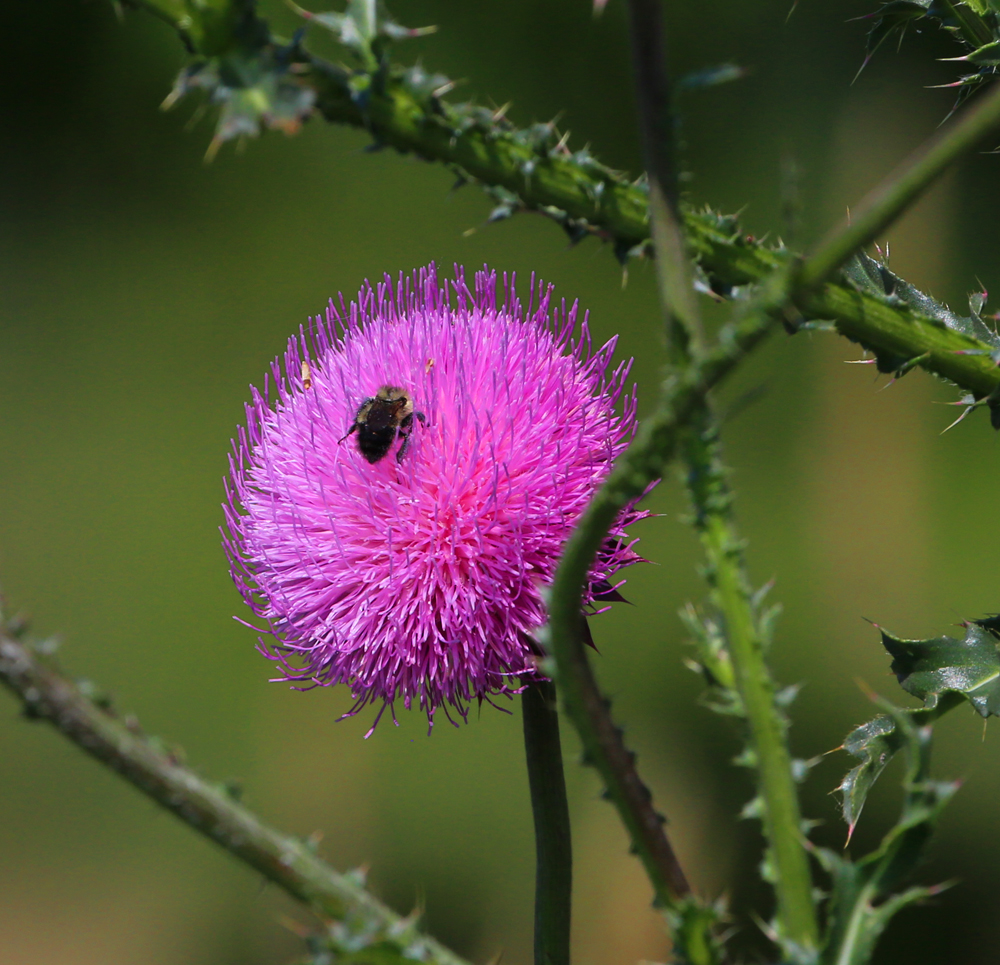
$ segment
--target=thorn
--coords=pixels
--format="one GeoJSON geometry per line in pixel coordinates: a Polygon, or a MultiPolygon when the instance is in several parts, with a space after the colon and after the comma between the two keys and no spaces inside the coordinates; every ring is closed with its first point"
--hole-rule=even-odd
{"type": "Polygon", "coordinates": [[[953,428],[965,418],[976,406],[974,405],[968,405],[966,409],[959,416],[939,434],[943,434],[953,428]]]}
{"type": "Polygon", "coordinates": [[[203,159],[205,164],[210,164],[216,157],[223,142],[223,138],[217,134],[216,134],[210,143],[203,159]]]}

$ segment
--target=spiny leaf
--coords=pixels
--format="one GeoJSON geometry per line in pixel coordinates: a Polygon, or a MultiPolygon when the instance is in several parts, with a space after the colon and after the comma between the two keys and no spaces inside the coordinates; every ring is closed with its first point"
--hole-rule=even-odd
{"type": "Polygon", "coordinates": [[[424,36],[435,32],[437,27],[407,28],[396,22],[387,12],[379,0],[348,0],[345,13],[327,12],[314,13],[302,8],[291,0],[286,0],[291,8],[306,20],[324,27],[336,36],[343,45],[353,50],[367,67],[374,69],[382,62],[385,42],[424,36]]]}
{"type": "Polygon", "coordinates": [[[880,628],[883,645],[893,658],[891,668],[903,689],[924,702],[925,707],[934,709],[944,694],[955,693],[963,695],[983,718],[1000,714],[1000,657],[997,634],[987,626],[970,622],[962,639],[944,636],[923,640],[908,640],[897,638],[880,628]]]}
{"type": "Polygon", "coordinates": [[[872,258],[865,251],[858,251],[845,266],[844,271],[848,279],[856,288],[869,294],[880,296],[895,304],[904,304],[923,316],[936,321],[944,327],[981,341],[995,349],[1000,349],[1000,334],[985,323],[978,313],[985,303],[985,296],[979,304],[979,310],[971,312],[969,317],[962,317],[889,270],[887,266],[872,258]]]}
{"type": "Polygon", "coordinates": [[[989,65],[991,66],[1000,65],[1000,41],[993,41],[978,48],[972,52],[961,57],[951,58],[945,58],[945,60],[952,61],[972,63],[978,65],[989,65]]]}
{"type": "Polygon", "coordinates": [[[844,741],[843,749],[862,762],[846,774],[838,789],[842,797],[842,815],[848,826],[848,841],[852,837],[859,817],[866,800],[868,793],[888,763],[900,748],[902,742],[892,718],[882,715],[852,731],[844,741]]]}
{"type": "Polygon", "coordinates": [[[894,914],[906,905],[938,893],[942,887],[917,887],[899,891],[922,859],[938,816],[958,785],[929,780],[929,767],[933,717],[941,712],[939,707],[934,710],[907,711],[878,700],[884,713],[869,725],[856,731],[852,753],[857,753],[860,744],[878,766],[877,750],[889,739],[895,743],[889,750],[905,749],[907,757],[903,807],[898,821],[883,838],[878,848],[857,862],[827,850],[815,849],[814,854],[832,878],[822,961],[846,965],[867,965],[877,940],[894,914]]]}
{"type": "Polygon", "coordinates": [[[913,0],[891,0],[879,8],[873,16],[874,20],[867,39],[866,62],[890,36],[897,32],[902,34],[912,22],[928,16],[926,3],[913,2],[913,0]]]}
{"type": "Polygon", "coordinates": [[[961,639],[945,636],[923,640],[900,640],[879,627],[883,645],[893,658],[891,667],[903,689],[924,702],[924,708],[881,715],[851,732],[841,747],[861,762],[846,774],[838,789],[842,799],[842,813],[851,837],[869,792],[889,762],[903,745],[906,736],[898,729],[898,720],[904,719],[908,728],[925,728],[944,713],[967,699],[982,717],[1000,714],[1000,615],[965,624],[966,635],[961,639]]]}
{"type": "Polygon", "coordinates": [[[257,137],[263,128],[280,130],[287,134],[295,134],[312,111],[315,100],[315,91],[302,83],[290,69],[296,44],[283,48],[264,41],[260,46],[248,46],[222,56],[196,61],[182,70],[162,108],[168,109],[193,90],[204,90],[210,102],[221,107],[215,133],[206,156],[210,161],[224,142],[241,137],[257,137]]]}
{"type": "Polygon", "coordinates": [[[998,62],[991,47],[1000,39],[995,0],[965,0],[961,3],[950,0],[892,0],[882,4],[872,16],[873,24],[869,31],[863,68],[886,39],[898,33],[900,42],[908,26],[925,19],[935,21],[973,51],[966,56],[946,59],[967,62],[979,68],[978,72],[966,76],[954,83],[940,86],[959,88],[959,103],[971,92],[972,88],[984,82],[996,71],[998,62]]]}

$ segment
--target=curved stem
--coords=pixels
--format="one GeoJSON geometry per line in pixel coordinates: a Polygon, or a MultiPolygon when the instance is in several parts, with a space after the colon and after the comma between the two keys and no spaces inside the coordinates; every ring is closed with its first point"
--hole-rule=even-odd
{"type": "MultiPolygon", "coordinates": [[[[682,373],[669,381],[657,410],[643,422],[635,439],[591,502],[566,545],[553,585],[550,597],[548,646],[552,668],[565,708],[583,743],[586,762],[596,767],[653,886],[658,902],[668,908],[690,890],[646,790],[635,772],[633,758],[610,719],[608,708],[596,685],[584,645],[581,597],[593,560],[615,518],[629,501],[641,495],[652,480],[659,478],[676,453],[680,428],[702,403],[706,391],[724,377],[774,327],[768,304],[763,302],[760,308],[722,331],[718,345],[682,373]]],[[[786,297],[782,290],[777,303],[786,297]]]]}
{"type": "Polygon", "coordinates": [[[522,710],[526,758],[535,832],[536,854],[536,873],[534,953],[534,965],[569,965],[572,879],[572,853],[571,834],[563,768],[555,685],[549,681],[531,681],[522,695],[522,710]]]}

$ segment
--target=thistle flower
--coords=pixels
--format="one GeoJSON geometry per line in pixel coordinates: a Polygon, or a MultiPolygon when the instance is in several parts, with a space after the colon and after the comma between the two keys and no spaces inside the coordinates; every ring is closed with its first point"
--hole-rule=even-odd
{"type": "MultiPolygon", "coordinates": [[[[408,278],[362,289],[356,302],[334,306],[288,342],[283,373],[277,359],[262,394],[255,390],[231,457],[224,541],[234,580],[251,610],[268,624],[273,643],[260,648],[282,668],[280,678],[306,688],[346,683],[356,702],[346,717],[373,701],[385,706],[417,704],[432,721],[439,706],[466,718],[470,701],[517,693],[525,677],[538,677],[536,633],[546,620],[543,590],[551,582],[565,542],[590,499],[635,431],[635,393],[624,388],[631,361],[610,370],[615,338],[593,352],[586,319],[577,324],[577,306],[553,305],[552,289],[533,280],[526,309],[504,275],[504,302],[497,304],[497,275],[483,270],[470,291],[460,270],[452,283],[439,283],[433,265],[408,278]],[[381,457],[358,440],[375,406],[382,415],[397,405],[381,457]]],[[[585,600],[589,610],[618,597],[615,571],[640,560],[624,528],[649,514],[630,507],[620,517],[595,562],[585,600]]]]}

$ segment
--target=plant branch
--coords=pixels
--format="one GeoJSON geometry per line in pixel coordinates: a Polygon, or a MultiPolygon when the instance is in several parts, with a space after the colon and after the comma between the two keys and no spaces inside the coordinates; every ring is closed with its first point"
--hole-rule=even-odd
{"type": "MultiPolygon", "coordinates": [[[[645,251],[650,238],[649,187],[603,165],[588,150],[571,151],[552,122],[518,129],[503,114],[472,104],[452,104],[444,98],[451,85],[447,78],[416,68],[386,67],[377,77],[334,65],[295,49],[295,82],[314,92],[316,109],[328,121],[367,130],[378,144],[442,164],[456,172],[462,181],[476,181],[503,200],[497,212],[534,211],[554,219],[575,242],[591,234],[611,243],[620,258],[645,251]]],[[[833,320],[840,333],[876,352],[919,361],[919,367],[948,379],[982,399],[1000,387],[1000,370],[983,351],[983,342],[942,325],[923,310],[837,281],[795,297],[806,318],[833,320]]],[[[717,292],[760,282],[784,262],[784,255],[745,234],[735,217],[682,207],[681,215],[689,251],[717,292]]],[[[253,9],[251,0],[214,0],[205,13],[183,0],[126,0],[126,6],[142,6],[176,28],[191,53],[209,58],[225,47],[223,26],[229,24],[231,46],[254,32],[247,25],[253,9]]]]}
{"type": "Polygon", "coordinates": [[[555,685],[550,681],[534,681],[527,684],[521,699],[526,757],[536,841],[536,872],[534,957],[535,965],[568,965],[570,958],[570,941],[572,874],[572,844],[561,749],[555,685]]]}
{"type": "Polygon", "coordinates": [[[339,874],[317,856],[312,845],[273,829],[233,798],[232,790],[205,781],[180,762],[174,752],[164,749],[158,741],[143,734],[136,725],[117,718],[106,699],[92,699],[81,686],[68,679],[0,622],[0,680],[21,701],[26,718],[46,721],[83,750],[113,770],[189,826],[209,838],[325,919],[344,921],[353,935],[394,943],[397,948],[433,965],[467,965],[464,960],[417,930],[414,918],[397,915],[362,886],[359,874],[339,874]]]}
{"type": "Polygon", "coordinates": [[[660,0],[628,0],[630,34],[640,132],[647,175],[652,236],[656,253],[655,261],[660,299],[666,322],[668,353],[673,364],[684,364],[692,351],[697,351],[702,338],[700,321],[681,218],[676,161],[675,127],[663,40],[663,27],[660,0]]]}
{"type": "Polygon", "coordinates": [[[814,288],[832,276],[852,254],[875,238],[905,210],[946,170],[958,159],[971,151],[1000,126],[1000,81],[988,93],[943,127],[861,201],[859,206],[853,210],[846,223],[833,230],[820,245],[818,249],[803,265],[797,281],[804,290],[814,288]]]}
{"type": "Polygon", "coordinates": [[[688,894],[689,888],[646,790],[636,774],[632,755],[625,746],[620,732],[611,721],[608,707],[597,686],[584,646],[581,597],[593,560],[615,518],[628,503],[642,495],[649,483],[658,478],[675,455],[681,426],[699,409],[708,390],[724,378],[773,328],[772,308],[785,300],[785,289],[775,281],[765,292],[755,309],[721,331],[718,343],[689,368],[671,375],[656,411],[643,422],[631,447],[624,453],[588,507],[566,545],[551,591],[546,645],[552,657],[545,666],[557,680],[566,711],[580,736],[586,760],[598,770],[661,904],[667,907],[688,894]]]}
{"type": "Polygon", "coordinates": [[[685,437],[685,457],[688,464],[687,485],[694,506],[694,523],[708,558],[705,575],[712,589],[712,600],[723,619],[722,632],[733,674],[733,686],[747,724],[754,765],[758,775],[762,817],[778,903],[779,936],[801,949],[817,949],[819,930],[791,757],[787,745],[786,722],[776,700],[776,690],[765,660],[766,633],[762,629],[746,569],[741,542],[732,523],[732,497],[722,459],[717,426],[706,410],[699,424],[692,425],[685,437]]]}
{"type": "MultiPolygon", "coordinates": [[[[717,429],[706,395],[702,397],[683,434],[685,458],[689,466],[688,480],[697,509],[696,522],[708,559],[707,574],[725,618],[728,650],[755,751],[765,815],[765,833],[773,860],[781,933],[801,948],[817,948],[818,932],[808,861],[801,839],[799,809],[784,730],[760,643],[745,566],[729,513],[730,500],[720,460],[717,429]]],[[[670,97],[663,60],[660,0],[630,0],[633,60],[636,66],[640,120],[650,187],[654,245],[658,270],[686,287],[687,301],[695,301],[691,274],[676,218],[676,174],[672,167],[674,152],[673,123],[668,111],[670,97]],[[656,204],[660,185],[670,204],[656,204]]],[[[668,328],[674,363],[690,366],[698,348],[688,343],[691,321],[668,328]]],[[[660,284],[663,311],[671,319],[681,314],[676,286],[660,284]]]]}

